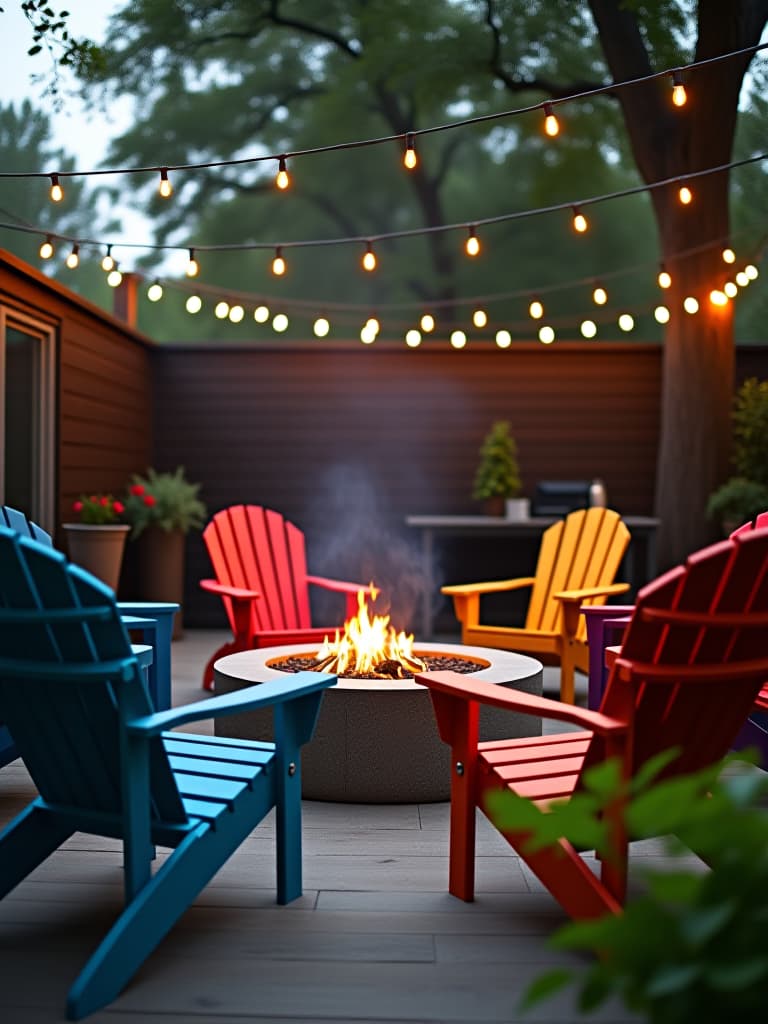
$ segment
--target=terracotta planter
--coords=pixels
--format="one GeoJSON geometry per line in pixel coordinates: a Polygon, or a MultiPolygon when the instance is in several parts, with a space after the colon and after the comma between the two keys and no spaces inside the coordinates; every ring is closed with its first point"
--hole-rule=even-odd
{"type": "Polygon", "coordinates": [[[67,540],[67,547],[70,560],[88,571],[108,585],[112,590],[117,591],[126,540],[130,527],[122,524],[94,525],[71,523],[64,523],[63,527],[67,540]]]}
{"type": "Polygon", "coordinates": [[[505,515],[505,497],[500,496],[494,496],[484,499],[483,507],[485,515],[500,517],[505,515]]]}
{"type": "MultiPolygon", "coordinates": [[[[156,526],[151,526],[144,530],[137,541],[138,553],[138,593],[140,601],[175,602],[182,605],[184,578],[185,534],[178,530],[167,532],[156,526]]],[[[182,608],[175,615],[174,622],[173,639],[181,638],[183,630],[182,608]]]]}

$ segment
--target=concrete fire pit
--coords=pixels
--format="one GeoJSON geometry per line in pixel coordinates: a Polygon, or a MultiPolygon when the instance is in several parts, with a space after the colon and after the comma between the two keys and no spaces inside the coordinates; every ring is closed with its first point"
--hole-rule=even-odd
{"type": "MultiPolygon", "coordinates": [[[[438,735],[428,690],[410,680],[368,680],[342,679],[324,693],[315,737],[302,751],[303,796],[308,799],[368,803],[410,803],[448,800],[450,793],[449,751],[438,735]]],[[[493,649],[447,644],[430,643],[414,647],[417,657],[432,654],[467,658],[482,664],[467,677],[490,682],[513,681],[508,685],[525,693],[542,694],[542,665],[530,657],[493,649]]],[[[290,657],[314,655],[316,644],[250,650],[220,658],[213,667],[216,694],[232,692],[271,679],[284,677],[286,673],[272,665],[290,657]]],[[[540,735],[542,720],[493,708],[481,708],[480,740],[540,735]]],[[[216,735],[263,740],[272,739],[271,710],[218,718],[215,723],[216,735]]]]}

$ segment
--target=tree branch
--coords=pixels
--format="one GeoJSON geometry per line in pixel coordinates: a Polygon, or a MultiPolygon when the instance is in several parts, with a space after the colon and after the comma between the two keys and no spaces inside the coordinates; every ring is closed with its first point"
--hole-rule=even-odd
{"type": "Polygon", "coordinates": [[[278,10],[280,0],[270,0],[269,9],[265,16],[273,24],[289,28],[293,28],[298,31],[329,42],[348,56],[355,59],[359,59],[360,55],[343,36],[314,24],[297,19],[285,17],[278,10]]]}

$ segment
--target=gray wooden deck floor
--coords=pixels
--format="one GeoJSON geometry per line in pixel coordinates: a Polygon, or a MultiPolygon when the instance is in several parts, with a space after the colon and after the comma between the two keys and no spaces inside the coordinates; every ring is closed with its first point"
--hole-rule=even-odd
{"type": "MultiPolygon", "coordinates": [[[[139,1021],[143,1024],[232,1024],[236,1022],[434,1022],[560,1022],[580,1019],[567,993],[524,1015],[516,1008],[521,992],[542,969],[560,962],[579,962],[547,949],[547,939],[565,917],[486,821],[479,828],[477,901],[467,905],[446,894],[448,804],[362,805],[304,802],[304,896],[287,908],[274,905],[273,829],[270,819],[261,825],[208,886],[114,1004],[89,1018],[93,1023],[139,1021]]],[[[4,1024],[45,1024],[62,1020],[67,988],[119,908],[121,896],[121,860],[119,844],[77,834],[0,904],[0,1021],[4,1024]]],[[[220,633],[189,631],[174,646],[174,703],[200,699],[199,679],[206,657],[220,643],[220,633]]],[[[18,811],[35,792],[21,761],[0,770],[0,825],[18,811]]],[[[615,1005],[593,1019],[616,1022],[634,1020],[615,1005]]],[[[637,865],[659,858],[659,846],[648,845],[636,851],[637,865]]]]}

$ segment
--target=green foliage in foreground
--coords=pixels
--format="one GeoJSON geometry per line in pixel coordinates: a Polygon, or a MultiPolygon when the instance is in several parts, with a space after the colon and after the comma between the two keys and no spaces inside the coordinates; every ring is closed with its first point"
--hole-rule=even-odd
{"type": "MultiPolygon", "coordinates": [[[[551,940],[556,949],[585,950],[600,955],[579,973],[559,968],[537,978],[524,997],[524,1006],[532,1005],[573,981],[579,986],[578,1006],[586,1015],[612,995],[621,998],[628,1009],[642,1013],[651,1024],[702,1024],[765,1019],[768,1001],[768,817],[764,801],[768,793],[768,776],[742,764],[739,773],[723,773],[723,764],[694,775],[650,784],[668,756],[650,764],[628,791],[627,822],[630,834],[635,840],[665,834],[669,854],[675,857],[694,849],[711,870],[681,864],[667,870],[645,870],[645,893],[628,901],[623,915],[565,925],[551,940]]],[[[546,846],[565,834],[578,847],[606,849],[606,829],[599,819],[599,810],[623,794],[617,763],[605,763],[588,774],[586,792],[544,814],[529,801],[506,793],[494,802],[494,820],[504,827],[531,829],[536,846],[546,846]]]]}

